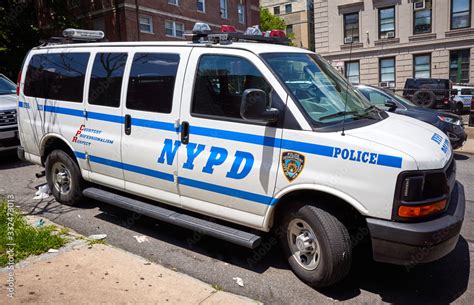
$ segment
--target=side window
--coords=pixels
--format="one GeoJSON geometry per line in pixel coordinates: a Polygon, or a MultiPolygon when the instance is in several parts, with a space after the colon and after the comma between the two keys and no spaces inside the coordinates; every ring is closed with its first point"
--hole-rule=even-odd
{"type": "Polygon", "coordinates": [[[33,55],[28,66],[25,81],[24,93],[26,96],[56,100],[82,103],[83,97],[83,92],[85,76],[90,53],[57,53],[55,54],[41,54],[33,55]]]}
{"type": "Polygon", "coordinates": [[[126,107],[130,109],[154,112],[163,113],[170,113],[172,108],[174,88],[179,61],[179,55],[175,54],[143,53],[137,53],[134,57],[129,80],[126,107]]]}
{"type": "Polygon", "coordinates": [[[384,107],[385,103],[388,99],[387,97],[380,93],[370,90],[361,89],[362,93],[368,98],[371,103],[372,104],[380,107],[384,107]]]}
{"type": "Polygon", "coordinates": [[[219,55],[203,55],[200,60],[195,83],[192,110],[192,114],[209,115],[233,118],[240,118],[240,110],[241,100],[243,93],[246,89],[260,89],[266,92],[268,97],[271,95],[272,87],[267,82],[257,68],[245,58],[235,56],[219,55]]]}
{"type": "Polygon", "coordinates": [[[97,53],[94,60],[89,89],[89,104],[113,107],[119,107],[120,105],[121,86],[127,57],[127,53],[97,53]]]}
{"type": "Polygon", "coordinates": [[[461,95],[473,95],[474,91],[474,89],[461,89],[461,95]]]}

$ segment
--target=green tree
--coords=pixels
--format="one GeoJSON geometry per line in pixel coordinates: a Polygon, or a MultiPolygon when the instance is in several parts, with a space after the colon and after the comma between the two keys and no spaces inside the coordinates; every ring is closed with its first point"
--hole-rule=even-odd
{"type": "MultiPolygon", "coordinates": [[[[261,32],[266,31],[274,29],[282,30],[286,30],[286,23],[281,17],[273,15],[267,8],[260,7],[260,29],[263,31],[261,32]]],[[[287,33],[288,38],[292,40],[295,38],[294,33],[287,33]]],[[[290,44],[294,46],[294,42],[290,44]]]]}
{"type": "Polygon", "coordinates": [[[16,82],[16,76],[20,68],[23,59],[27,52],[34,46],[38,44],[39,38],[39,30],[37,26],[35,6],[33,1],[11,0],[7,0],[0,3],[0,73],[4,74],[16,82]]]}

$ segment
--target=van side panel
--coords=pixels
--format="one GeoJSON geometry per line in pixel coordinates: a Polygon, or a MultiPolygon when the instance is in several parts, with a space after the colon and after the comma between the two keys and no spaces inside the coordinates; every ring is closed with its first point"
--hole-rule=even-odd
{"type": "MultiPolygon", "coordinates": [[[[84,93],[84,81],[90,53],[85,49],[78,48],[73,51],[65,49],[43,50],[33,50],[27,58],[23,71],[18,105],[19,111],[20,139],[26,155],[41,156],[47,140],[53,137],[59,138],[67,144],[77,156],[84,152],[84,144],[80,139],[81,129],[84,122],[84,106],[82,100],[84,93]]],[[[78,159],[81,167],[88,168],[84,159],[78,159]]],[[[31,157],[31,161],[38,160],[38,157],[31,157]]]]}

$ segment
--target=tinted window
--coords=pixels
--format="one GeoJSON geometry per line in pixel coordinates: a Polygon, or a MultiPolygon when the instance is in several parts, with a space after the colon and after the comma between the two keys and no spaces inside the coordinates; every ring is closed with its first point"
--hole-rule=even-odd
{"type": "Polygon", "coordinates": [[[136,53],[134,57],[128,86],[127,103],[127,108],[131,109],[155,112],[164,113],[170,113],[172,108],[173,96],[175,82],[179,61],[179,55],[173,54],[136,53]]]}
{"type": "Polygon", "coordinates": [[[240,118],[240,106],[243,93],[246,89],[259,89],[264,90],[269,97],[271,92],[271,87],[266,81],[256,67],[247,60],[241,57],[217,55],[204,55],[200,60],[196,78],[193,101],[192,112],[196,114],[212,115],[236,118],[240,118]]]}
{"type": "Polygon", "coordinates": [[[17,93],[16,92],[16,86],[11,82],[5,78],[1,76],[0,77],[0,95],[13,94],[17,93]]]}
{"type": "Polygon", "coordinates": [[[461,95],[473,95],[474,91],[474,89],[461,89],[461,95]]]}
{"type": "Polygon", "coordinates": [[[40,54],[32,56],[28,66],[25,80],[24,95],[33,97],[57,100],[75,102],[82,102],[85,74],[89,57],[89,53],[58,53],[56,54],[40,54]]]}
{"type": "Polygon", "coordinates": [[[111,107],[119,107],[120,103],[121,88],[123,75],[127,57],[127,53],[97,53],[94,61],[89,90],[89,104],[108,106],[111,107]]]}

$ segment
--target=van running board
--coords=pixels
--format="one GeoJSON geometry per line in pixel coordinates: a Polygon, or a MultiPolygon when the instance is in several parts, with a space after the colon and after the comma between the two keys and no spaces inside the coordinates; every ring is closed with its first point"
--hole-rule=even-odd
{"type": "Polygon", "coordinates": [[[158,220],[196,231],[200,233],[221,239],[247,248],[254,249],[260,245],[261,241],[261,237],[257,235],[205,220],[195,217],[180,213],[174,211],[120,195],[97,188],[91,187],[83,190],[83,196],[122,208],[141,214],[145,215],[158,220]]]}

